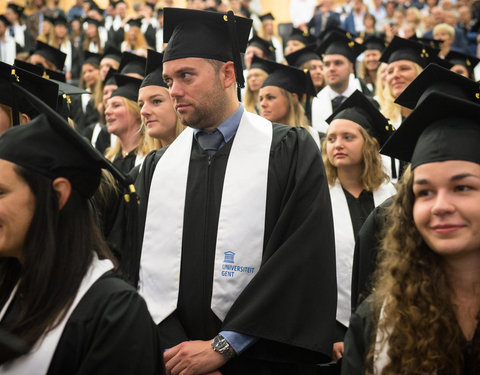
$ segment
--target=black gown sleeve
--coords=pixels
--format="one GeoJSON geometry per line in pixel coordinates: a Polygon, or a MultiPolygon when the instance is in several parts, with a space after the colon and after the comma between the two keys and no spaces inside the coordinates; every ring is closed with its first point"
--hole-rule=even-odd
{"type": "Polygon", "coordinates": [[[351,299],[352,311],[372,292],[372,276],[377,266],[377,258],[380,246],[381,235],[385,226],[385,215],[387,208],[393,203],[393,196],[374,209],[368,217],[360,230],[356,239],[354,254],[352,274],[351,299]]]}
{"type": "Polygon", "coordinates": [[[344,353],[342,358],[341,375],[365,375],[366,358],[372,341],[373,322],[372,315],[372,303],[371,299],[366,299],[351,316],[349,327],[345,336],[344,345],[344,353]]]}
{"type": "Polygon", "coordinates": [[[159,347],[155,325],[151,318],[144,301],[132,287],[116,277],[111,273],[105,275],[94,284],[80,302],[68,320],[53,357],[47,375],[74,374],[78,375],[139,374],[145,375],[154,374],[163,374],[162,351],[159,347]]]}

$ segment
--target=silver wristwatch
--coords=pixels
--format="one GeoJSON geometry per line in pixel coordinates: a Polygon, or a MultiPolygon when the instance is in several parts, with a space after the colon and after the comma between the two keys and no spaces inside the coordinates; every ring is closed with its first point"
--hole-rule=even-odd
{"type": "Polygon", "coordinates": [[[221,354],[225,357],[227,361],[233,358],[235,355],[234,351],[230,349],[230,345],[227,341],[223,336],[219,334],[219,335],[215,336],[211,344],[213,350],[221,354]]]}

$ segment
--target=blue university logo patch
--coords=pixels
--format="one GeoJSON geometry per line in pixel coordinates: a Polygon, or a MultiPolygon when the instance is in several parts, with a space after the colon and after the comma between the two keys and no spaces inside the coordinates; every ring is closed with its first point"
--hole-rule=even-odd
{"type": "Polygon", "coordinates": [[[233,264],[234,263],[234,259],[235,253],[231,251],[226,251],[228,252],[224,252],[224,263],[229,263],[233,264]]]}

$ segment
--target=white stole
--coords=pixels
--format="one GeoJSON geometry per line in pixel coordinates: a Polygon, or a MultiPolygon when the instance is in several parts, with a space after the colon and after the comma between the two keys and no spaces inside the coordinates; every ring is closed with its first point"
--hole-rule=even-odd
{"type": "MultiPolygon", "coordinates": [[[[258,116],[244,111],[230,153],[225,174],[219,218],[216,246],[211,309],[222,322],[231,306],[259,269],[262,260],[269,157],[273,132],[272,123],[258,116]]],[[[150,189],[141,260],[140,281],[140,292],[145,299],[154,321],[158,324],[171,314],[177,306],[179,288],[185,203],[188,173],[193,136],[193,129],[187,127],[169,147],[158,163],[154,172],[150,189]]]]}
{"type": "MultiPolygon", "coordinates": [[[[353,256],[355,244],[355,238],[346,196],[337,178],[336,183],[330,187],[330,193],[332,205],[332,211],[334,222],[334,228],[336,255],[337,283],[337,310],[336,319],[345,326],[348,327],[351,313],[351,285],[353,261],[353,256]]],[[[374,206],[376,207],[391,196],[397,193],[394,187],[391,183],[385,183],[373,192],[374,206]]]]}
{"type": "MultiPolygon", "coordinates": [[[[0,374],[46,374],[48,370],[55,351],[64,329],[72,313],[92,285],[106,272],[112,269],[114,264],[109,260],[99,260],[95,253],[93,261],[83,279],[71,306],[69,308],[67,313],[56,327],[47,333],[37,342],[29,353],[3,365],[0,368],[0,374]]],[[[12,295],[7,303],[9,304],[13,298],[13,296],[17,289],[12,290],[12,295]]],[[[8,306],[3,310],[7,311],[8,306]]],[[[0,320],[4,317],[0,315],[0,320]]]]}

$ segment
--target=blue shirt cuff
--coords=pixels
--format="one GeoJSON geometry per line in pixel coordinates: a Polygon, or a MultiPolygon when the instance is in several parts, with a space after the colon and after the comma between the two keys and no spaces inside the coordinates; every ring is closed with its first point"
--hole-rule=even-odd
{"type": "Polygon", "coordinates": [[[247,335],[246,335],[232,331],[221,331],[219,334],[223,336],[233,349],[237,355],[241,354],[242,352],[256,342],[259,338],[247,335]]]}

